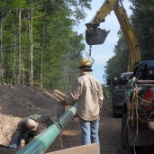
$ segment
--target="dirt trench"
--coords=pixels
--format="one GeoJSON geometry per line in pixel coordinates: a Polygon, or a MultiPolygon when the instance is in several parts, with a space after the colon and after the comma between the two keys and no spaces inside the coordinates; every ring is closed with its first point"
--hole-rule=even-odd
{"type": "MultiPolygon", "coordinates": [[[[14,131],[15,131],[18,121],[22,118],[28,116],[32,114],[49,114],[55,116],[59,116],[63,114],[69,107],[63,108],[59,103],[63,98],[68,96],[57,90],[51,91],[53,92],[48,92],[41,90],[36,87],[30,87],[18,85],[13,86],[11,85],[2,85],[0,88],[0,130],[1,128],[0,135],[0,145],[1,143],[0,149],[8,150],[3,146],[8,146],[8,144],[14,131]]],[[[104,102],[100,120],[100,127],[99,134],[100,140],[101,154],[116,154],[116,151],[120,144],[121,118],[113,118],[112,114],[111,101],[110,99],[105,99],[104,102]]],[[[81,145],[81,134],[80,127],[77,116],[74,116],[65,128],[61,135],[59,136],[46,152],[50,152],[68,148],[79,146],[81,145]]],[[[7,153],[5,154],[9,154],[9,149],[7,153]]],[[[1,154],[3,153],[0,151],[1,154]]],[[[10,153],[11,154],[15,153],[10,153]]]]}
{"type": "Polygon", "coordinates": [[[57,117],[61,116],[65,111],[65,108],[59,103],[62,99],[62,97],[67,97],[63,93],[57,90],[56,90],[49,92],[45,91],[33,86],[19,85],[21,84],[14,85],[7,84],[3,85],[0,85],[0,145],[8,146],[10,140],[15,130],[20,119],[35,114],[47,115],[57,117]]]}

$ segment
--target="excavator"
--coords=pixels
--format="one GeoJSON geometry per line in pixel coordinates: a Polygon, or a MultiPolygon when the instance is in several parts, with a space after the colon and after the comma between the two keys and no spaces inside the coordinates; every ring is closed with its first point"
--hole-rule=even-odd
{"type": "Polygon", "coordinates": [[[97,12],[96,14],[90,22],[86,24],[87,29],[86,30],[86,41],[89,46],[90,44],[90,50],[92,45],[96,45],[103,44],[109,32],[103,29],[98,28],[102,22],[105,21],[105,17],[110,14],[111,11],[114,11],[115,15],[117,18],[120,24],[121,28],[126,40],[129,50],[130,55],[129,56],[129,64],[128,64],[126,72],[122,73],[120,78],[114,77],[116,78],[109,80],[112,81],[108,84],[111,85],[112,83],[112,100],[113,116],[116,117],[120,115],[122,115],[123,105],[124,96],[125,90],[125,85],[131,76],[133,72],[132,71],[134,67],[134,65],[141,61],[141,50],[138,39],[137,38],[134,32],[134,30],[130,22],[129,21],[126,11],[123,6],[122,2],[118,0],[106,0],[104,3],[97,12]]]}
{"type": "MultiPolygon", "coordinates": [[[[141,49],[140,44],[134,32],[134,30],[129,20],[125,9],[124,8],[121,0],[105,0],[105,1],[90,22],[86,24],[86,29],[85,36],[87,44],[91,47],[93,45],[98,45],[103,44],[109,32],[103,29],[99,28],[100,24],[105,21],[105,18],[109,15],[111,11],[114,11],[115,15],[118,20],[127,43],[129,50],[130,58],[128,66],[126,72],[122,74],[122,79],[128,79],[127,77],[129,76],[129,80],[125,80],[127,83],[124,89],[116,89],[112,100],[114,115],[117,108],[121,107],[122,117],[122,121],[121,126],[122,124],[121,137],[121,145],[122,149],[125,149],[127,154],[133,154],[137,152],[141,153],[141,152],[145,151],[145,154],[149,149],[154,148],[154,104],[153,106],[154,98],[154,60],[146,60],[142,61],[141,56],[141,49]]],[[[126,152],[120,152],[124,154],[126,152]]]]}
{"type": "Polygon", "coordinates": [[[128,72],[130,72],[132,70],[135,63],[141,61],[141,49],[137,38],[135,34],[132,26],[128,19],[126,11],[123,6],[122,2],[120,1],[122,3],[119,3],[119,0],[106,0],[99,10],[98,10],[96,15],[94,17],[90,22],[86,24],[87,29],[86,30],[86,41],[88,45],[93,46],[91,45],[96,45],[103,44],[109,32],[110,31],[106,31],[99,28],[100,24],[104,21],[106,16],[110,14],[111,11],[115,11],[114,12],[120,24],[122,30],[126,39],[129,48],[130,56],[130,63],[128,66],[128,72]]]}
{"type": "Polygon", "coordinates": [[[123,6],[122,2],[118,0],[106,0],[104,3],[97,12],[93,19],[88,23],[86,25],[87,29],[86,30],[86,41],[89,46],[90,44],[90,49],[92,45],[96,45],[103,44],[109,32],[103,29],[103,30],[99,28],[100,24],[104,21],[105,21],[105,17],[110,14],[111,11],[114,11],[115,15],[117,18],[120,24],[121,28],[126,40],[129,50],[130,55],[129,56],[129,64],[128,64],[126,72],[122,72],[120,79],[115,77],[115,79],[112,79],[112,83],[108,83],[113,85],[112,86],[112,100],[113,116],[116,117],[120,115],[122,115],[123,105],[124,96],[125,90],[125,85],[133,73],[132,71],[134,67],[134,65],[141,61],[141,48],[139,44],[139,42],[134,32],[134,30],[130,22],[129,21],[126,11],[123,6]]]}

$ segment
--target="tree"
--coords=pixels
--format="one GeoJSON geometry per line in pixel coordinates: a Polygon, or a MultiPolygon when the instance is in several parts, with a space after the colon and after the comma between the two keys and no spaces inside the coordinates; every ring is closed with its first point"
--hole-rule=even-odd
{"type": "Polygon", "coordinates": [[[146,1],[142,0],[130,0],[132,3],[131,8],[133,13],[131,19],[135,29],[135,31],[139,39],[141,47],[142,47],[142,59],[149,59],[154,58],[154,54],[152,56],[152,53],[154,53],[154,2],[153,0],[146,1]]]}
{"type": "Polygon", "coordinates": [[[27,83],[31,85],[35,84],[40,86],[43,88],[52,89],[57,87],[66,91],[70,88],[70,82],[73,82],[72,74],[74,76],[78,75],[78,70],[76,68],[77,62],[81,57],[81,51],[84,50],[85,46],[83,43],[83,36],[78,34],[74,32],[73,27],[78,24],[80,20],[84,19],[86,15],[84,11],[84,8],[90,9],[90,4],[91,0],[82,0],[78,1],[74,0],[18,0],[8,0],[4,1],[0,0],[0,16],[0,38],[1,42],[0,51],[1,59],[0,71],[1,82],[22,83],[24,84],[27,83]]]}

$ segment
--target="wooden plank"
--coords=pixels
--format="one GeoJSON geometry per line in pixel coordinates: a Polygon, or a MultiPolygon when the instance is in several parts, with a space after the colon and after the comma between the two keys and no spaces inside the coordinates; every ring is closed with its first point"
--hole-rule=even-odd
{"type": "Polygon", "coordinates": [[[100,154],[100,151],[98,146],[95,142],[94,144],[91,144],[80,146],[67,149],[65,149],[61,150],[48,153],[45,154],[100,154]]]}

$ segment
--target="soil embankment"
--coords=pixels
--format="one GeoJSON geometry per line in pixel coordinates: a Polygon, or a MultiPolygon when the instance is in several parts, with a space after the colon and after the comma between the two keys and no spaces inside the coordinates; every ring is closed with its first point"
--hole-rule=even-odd
{"type": "MultiPolygon", "coordinates": [[[[63,99],[61,98],[67,97],[66,95],[57,90],[52,91],[50,93],[39,89],[36,87],[27,86],[19,85],[11,86],[13,85],[1,85],[0,88],[0,130],[1,128],[0,135],[0,144],[7,146],[13,133],[16,128],[18,121],[22,118],[28,116],[32,114],[47,114],[52,116],[56,116],[58,117],[64,113],[66,109],[58,103],[63,99]]],[[[116,154],[116,151],[120,144],[121,119],[122,118],[113,118],[112,116],[111,99],[105,99],[104,102],[100,120],[100,130],[99,130],[101,149],[101,154],[116,154]]],[[[47,151],[48,152],[55,151],[68,148],[79,146],[81,145],[81,137],[80,126],[76,115],[68,124],[62,133],[51,146],[47,151]]]]}

